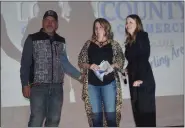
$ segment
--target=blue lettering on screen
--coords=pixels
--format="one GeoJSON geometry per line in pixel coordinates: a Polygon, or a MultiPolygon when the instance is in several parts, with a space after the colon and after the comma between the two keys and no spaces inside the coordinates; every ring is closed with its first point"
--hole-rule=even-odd
{"type": "Polygon", "coordinates": [[[117,25],[115,32],[118,34],[123,34],[125,28],[124,27],[126,17],[130,14],[137,14],[140,16],[141,20],[149,21],[148,23],[144,23],[143,25],[145,30],[150,33],[183,33],[184,31],[184,20],[183,22],[184,16],[184,4],[181,0],[181,2],[127,2],[129,1],[121,2],[123,1],[117,2],[110,1],[106,2],[99,2],[99,10],[98,14],[102,17],[106,19],[111,22],[116,21],[120,21],[121,23],[117,25]],[[107,10],[108,10],[110,6],[113,10],[114,15],[110,15],[107,10]],[[163,21],[164,19],[164,22],[154,23],[151,22],[155,20],[159,20],[163,21]],[[177,17],[175,12],[173,11],[179,11],[179,16],[177,17]],[[123,8],[127,10],[123,13],[121,13],[123,8]],[[172,22],[168,23],[169,20],[174,22],[172,22]],[[164,12],[165,11],[168,13],[164,14],[164,12]],[[138,7],[140,7],[140,11],[139,9],[138,7]]]}
{"type": "Polygon", "coordinates": [[[168,69],[170,66],[171,61],[172,61],[180,57],[184,56],[184,46],[183,46],[176,48],[173,46],[172,45],[171,54],[172,55],[168,54],[170,55],[158,56],[152,56],[150,62],[152,68],[157,68],[163,66],[167,67],[168,69]]]}

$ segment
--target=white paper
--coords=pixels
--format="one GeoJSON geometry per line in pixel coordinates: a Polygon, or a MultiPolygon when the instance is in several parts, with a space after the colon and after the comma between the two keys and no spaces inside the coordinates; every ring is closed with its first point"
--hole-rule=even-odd
{"type": "Polygon", "coordinates": [[[99,64],[100,69],[95,71],[94,72],[97,77],[103,82],[103,78],[105,74],[106,75],[112,72],[114,69],[113,69],[108,61],[102,61],[100,65],[99,64]]]}

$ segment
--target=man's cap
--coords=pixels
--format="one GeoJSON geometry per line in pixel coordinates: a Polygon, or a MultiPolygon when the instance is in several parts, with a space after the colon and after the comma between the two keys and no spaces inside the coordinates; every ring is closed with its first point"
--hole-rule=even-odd
{"type": "Polygon", "coordinates": [[[44,19],[49,16],[53,17],[57,22],[58,20],[58,16],[56,12],[52,10],[47,10],[49,11],[46,11],[43,17],[43,19],[44,19]]]}

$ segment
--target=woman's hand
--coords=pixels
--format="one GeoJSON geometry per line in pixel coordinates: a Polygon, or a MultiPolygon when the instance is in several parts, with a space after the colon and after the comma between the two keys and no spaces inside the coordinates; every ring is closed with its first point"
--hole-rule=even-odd
{"type": "Polygon", "coordinates": [[[90,69],[94,71],[99,70],[100,69],[98,65],[94,64],[91,64],[89,68],[90,69]]]}
{"type": "Polygon", "coordinates": [[[136,80],[133,84],[134,87],[139,87],[141,83],[142,85],[143,81],[139,80],[136,80]]]}
{"type": "Polygon", "coordinates": [[[119,68],[118,64],[116,63],[111,65],[113,69],[115,68],[119,68]]]}
{"type": "Polygon", "coordinates": [[[124,69],[123,71],[126,77],[128,74],[128,69],[124,69]]]}

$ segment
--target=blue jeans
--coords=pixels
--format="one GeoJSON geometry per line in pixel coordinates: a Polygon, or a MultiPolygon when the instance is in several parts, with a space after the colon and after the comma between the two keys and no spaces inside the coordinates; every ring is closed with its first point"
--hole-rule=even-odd
{"type": "Polygon", "coordinates": [[[42,127],[45,118],[45,122],[44,126],[47,127],[58,127],[60,120],[61,112],[63,101],[63,88],[62,84],[40,84],[42,85],[34,86],[31,88],[30,101],[30,105],[31,113],[28,125],[28,127],[42,127]]]}
{"type": "Polygon", "coordinates": [[[92,117],[93,123],[93,127],[103,127],[103,117],[102,102],[104,106],[104,112],[108,127],[117,127],[116,122],[116,88],[116,82],[114,81],[109,84],[104,86],[96,86],[89,84],[88,87],[88,92],[90,101],[92,108],[93,115],[92,117]]]}

